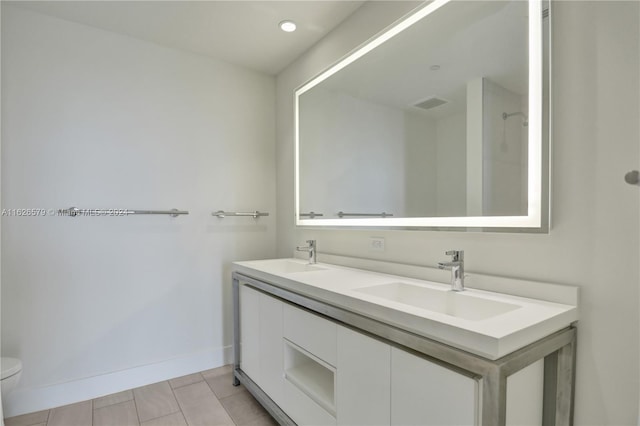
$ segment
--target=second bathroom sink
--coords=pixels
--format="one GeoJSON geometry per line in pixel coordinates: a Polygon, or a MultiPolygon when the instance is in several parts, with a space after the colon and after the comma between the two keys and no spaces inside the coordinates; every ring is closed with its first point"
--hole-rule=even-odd
{"type": "Polygon", "coordinates": [[[476,297],[464,292],[455,292],[448,290],[441,290],[400,282],[382,284],[354,289],[354,291],[383,299],[387,301],[395,302],[463,319],[476,321],[490,318],[520,308],[515,304],[476,297]]]}

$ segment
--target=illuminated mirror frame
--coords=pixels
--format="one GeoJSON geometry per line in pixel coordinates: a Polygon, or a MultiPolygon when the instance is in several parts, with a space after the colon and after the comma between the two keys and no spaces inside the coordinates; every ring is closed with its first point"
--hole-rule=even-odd
{"type": "Polygon", "coordinates": [[[529,24],[528,29],[529,51],[529,87],[528,166],[528,215],[519,216],[412,217],[309,219],[300,218],[299,133],[299,97],[312,88],[404,30],[453,0],[435,0],[403,19],[296,90],[295,95],[295,207],[296,226],[317,226],[346,228],[353,227],[367,227],[401,229],[438,229],[467,230],[459,228],[469,228],[480,230],[487,228],[494,230],[537,232],[547,232],[549,225],[549,200],[543,198],[543,152],[547,151],[543,142],[543,27],[542,0],[529,0],[529,24]]]}

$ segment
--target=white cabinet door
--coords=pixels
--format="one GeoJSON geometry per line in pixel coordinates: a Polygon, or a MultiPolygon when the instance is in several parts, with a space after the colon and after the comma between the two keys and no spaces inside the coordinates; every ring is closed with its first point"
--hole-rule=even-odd
{"type": "Polygon", "coordinates": [[[241,351],[240,363],[241,369],[257,383],[261,382],[260,381],[259,373],[260,369],[260,339],[259,332],[260,328],[259,307],[260,292],[244,285],[240,285],[240,341],[241,351]]]}
{"type": "Polygon", "coordinates": [[[337,384],[336,397],[337,425],[388,425],[390,421],[390,369],[391,347],[387,344],[338,325],[337,344],[337,384]]]}
{"type": "Polygon", "coordinates": [[[260,357],[260,386],[277,404],[281,404],[283,391],[283,303],[277,299],[260,293],[259,297],[260,357]]]}
{"type": "Polygon", "coordinates": [[[478,385],[475,380],[422,358],[396,348],[391,348],[391,425],[417,425],[425,426],[432,425],[477,425],[478,385]]]}

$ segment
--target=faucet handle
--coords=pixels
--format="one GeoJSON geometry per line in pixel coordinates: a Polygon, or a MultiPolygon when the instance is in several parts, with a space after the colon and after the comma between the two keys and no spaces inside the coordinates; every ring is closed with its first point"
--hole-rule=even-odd
{"type": "Polygon", "coordinates": [[[315,247],[316,243],[316,240],[307,240],[306,242],[308,243],[309,247],[315,247]]]}
{"type": "Polygon", "coordinates": [[[455,261],[460,261],[464,259],[464,251],[462,250],[450,250],[445,252],[446,255],[452,256],[452,260],[455,261]]]}

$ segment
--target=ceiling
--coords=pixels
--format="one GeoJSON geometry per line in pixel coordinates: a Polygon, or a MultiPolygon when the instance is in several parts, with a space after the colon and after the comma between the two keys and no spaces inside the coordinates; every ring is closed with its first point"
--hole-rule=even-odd
{"type": "Polygon", "coordinates": [[[162,45],[212,57],[272,75],[277,74],[362,5],[364,1],[347,0],[247,1],[150,1],[20,1],[2,2],[63,19],[134,37],[162,45]],[[285,33],[278,28],[278,23],[283,20],[294,20],[299,27],[294,33],[285,33]]]}
{"type": "Polygon", "coordinates": [[[437,119],[467,110],[467,83],[482,77],[517,95],[525,96],[528,92],[528,5],[525,1],[511,1],[471,2],[455,1],[440,8],[340,71],[320,83],[319,87],[342,93],[377,104],[399,109],[409,109],[437,119]],[[413,105],[431,98],[447,100],[445,104],[429,110],[416,109],[413,105]]]}

